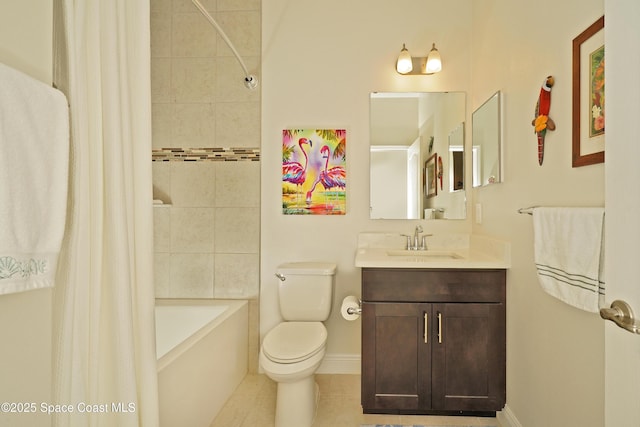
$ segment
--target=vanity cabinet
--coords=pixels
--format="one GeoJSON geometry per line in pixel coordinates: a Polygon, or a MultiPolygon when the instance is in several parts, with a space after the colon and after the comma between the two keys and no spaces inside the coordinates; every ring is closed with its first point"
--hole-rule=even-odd
{"type": "Polygon", "coordinates": [[[364,413],[425,414],[467,414],[490,415],[504,408],[506,393],[506,329],[505,322],[506,300],[506,271],[502,269],[483,269],[471,270],[362,268],[362,382],[361,401],[364,413]]]}

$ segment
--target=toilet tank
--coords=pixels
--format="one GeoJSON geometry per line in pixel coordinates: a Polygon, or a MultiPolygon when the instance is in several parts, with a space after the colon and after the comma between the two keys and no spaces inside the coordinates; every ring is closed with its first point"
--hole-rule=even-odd
{"type": "Polygon", "coordinates": [[[331,311],[333,299],[334,278],[336,269],[336,264],[328,262],[293,262],[279,265],[277,271],[280,278],[279,283],[279,302],[281,316],[287,321],[323,321],[327,319],[331,311]]]}

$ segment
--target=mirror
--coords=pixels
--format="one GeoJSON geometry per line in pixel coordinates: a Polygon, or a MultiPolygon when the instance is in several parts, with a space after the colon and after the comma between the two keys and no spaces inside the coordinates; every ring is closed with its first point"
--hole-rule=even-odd
{"type": "Polygon", "coordinates": [[[466,203],[464,173],[464,128],[466,97],[465,92],[419,93],[385,93],[378,92],[370,94],[370,219],[464,219],[466,215],[466,203]]]}
{"type": "Polygon", "coordinates": [[[501,169],[501,93],[499,91],[494,94],[472,114],[472,153],[473,187],[478,187],[500,182],[502,182],[501,169]]]}
{"type": "Polygon", "coordinates": [[[449,138],[449,184],[450,192],[464,190],[464,123],[462,123],[450,133],[449,138]]]}

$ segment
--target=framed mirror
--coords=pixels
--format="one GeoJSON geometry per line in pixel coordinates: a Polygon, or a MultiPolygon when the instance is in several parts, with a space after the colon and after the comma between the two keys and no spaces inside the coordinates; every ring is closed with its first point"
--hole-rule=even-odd
{"type": "Polygon", "coordinates": [[[462,92],[421,92],[403,93],[378,92],[370,94],[370,219],[466,219],[466,204],[464,166],[464,123],[466,111],[466,94],[462,92]]]}
{"type": "Polygon", "coordinates": [[[472,114],[472,178],[473,187],[478,187],[496,183],[502,182],[501,151],[501,92],[497,91],[477,109],[472,114]]]}

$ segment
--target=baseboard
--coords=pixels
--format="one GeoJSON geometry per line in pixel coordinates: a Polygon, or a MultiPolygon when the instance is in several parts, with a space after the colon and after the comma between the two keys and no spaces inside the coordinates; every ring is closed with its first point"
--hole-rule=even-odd
{"type": "Polygon", "coordinates": [[[319,374],[360,374],[361,358],[360,354],[337,354],[326,354],[322,363],[317,372],[319,374]]]}
{"type": "Polygon", "coordinates": [[[513,413],[508,405],[505,405],[504,409],[496,414],[497,419],[500,427],[522,427],[522,425],[517,419],[514,413],[513,413]]]}

